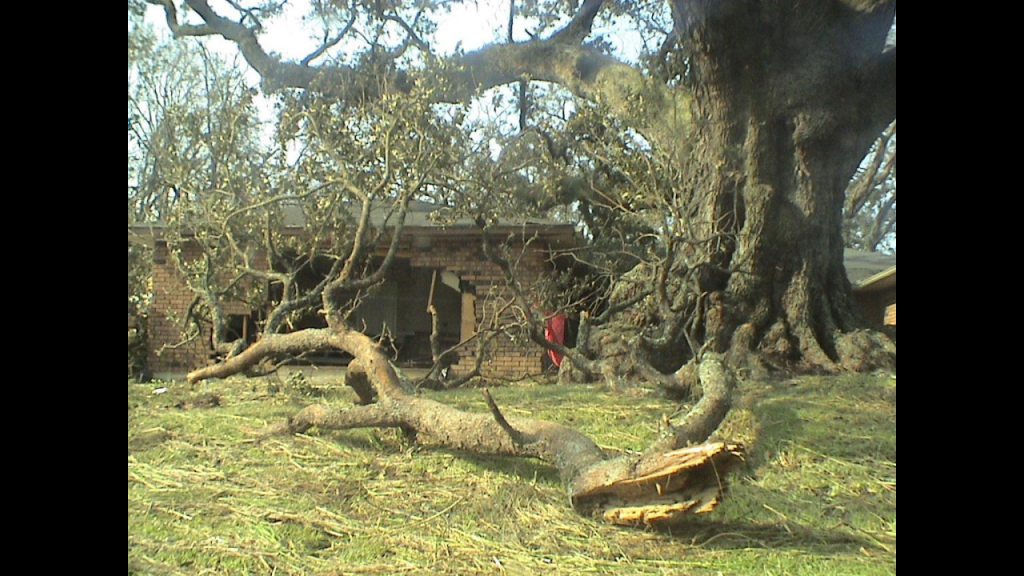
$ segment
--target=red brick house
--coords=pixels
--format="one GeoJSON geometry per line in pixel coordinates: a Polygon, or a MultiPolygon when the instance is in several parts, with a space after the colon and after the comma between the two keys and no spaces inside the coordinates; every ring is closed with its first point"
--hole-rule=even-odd
{"type": "MultiPolygon", "coordinates": [[[[439,314],[442,345],[452,346],[472,336],[480,323],[490,318],[509,299],[501,271],[483,255],[481,233],[473,221],[461,220],[441,226],[430,217],[437,207],[415,202],[410,208],[400,250],[387,280],[360,304],[350,321],[372,335],[387,333],[399,352],[399,362],[420,363],[430,359],[431,318],[427,310],[430,297],[439,314]]],[[[213,358],[209,327],[201,338],[181,346],[181,322],[194,298],[170,259],[160,226],[138,226],[129,229],[129,242],[143,242],[153,247],[153,294],[149,322],[149,369],[154,372],[185,372],[210,363],[213,358]]],[[[576,232],[573,226],[545,220],[529,220],[493,229],[493,238],[516,238],[510,249],[523,256],[517,263],[522,284],[533,285],[553,269],[551,251],[576,246],[576,232]]],[[[484,369],[484,375],[518,379],[542,372],[544,351],[530,342],[499,338],[484,369]]],[[[254,339],[260,310],[252,310],[241,303],[228,303],[225,307],[238,338],[254,339]]],[[[456,373],[475,363],[476,345],[465,347],[458,362],[453,368],[456,373]]],[[[320,357],[321,362],[344,361],[338,358],[320,357]]],[[[302,226],[293,226],[296,235],[301,233],[302,226]]]]}
{"type": "Polygon", "coordinates": [[[874,327],[896,326],[896,257],[847,249],[845,256],[847,272],[854,289],[857,304],[860,311],[868,322],[874,327]]]}

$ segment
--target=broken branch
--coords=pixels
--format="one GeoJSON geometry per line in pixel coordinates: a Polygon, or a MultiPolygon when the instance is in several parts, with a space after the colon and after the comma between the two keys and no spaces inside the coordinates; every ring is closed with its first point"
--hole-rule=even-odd
{"type": "Polygon", "coordinates": [[[502,413],[488,390],[484,388],[483,394],[489,409],[495,420],[499,425],[509,436],[512,440],[514,444],[521,447],[524,442],[522,434],[511,426],[502,413]]]}

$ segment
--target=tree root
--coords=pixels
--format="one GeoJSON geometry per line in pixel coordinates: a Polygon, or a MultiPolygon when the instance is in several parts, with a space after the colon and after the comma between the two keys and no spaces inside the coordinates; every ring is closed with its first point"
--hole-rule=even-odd
{"type": "Polygon", "coordinates": [[[874,370],[896,371],[896,345],[889,337],[882,333],[865,330],[842,335],[837,338],[837,352],[839,356],[839,364],[845,370],[856,372],[866,372],[874,370]]]}

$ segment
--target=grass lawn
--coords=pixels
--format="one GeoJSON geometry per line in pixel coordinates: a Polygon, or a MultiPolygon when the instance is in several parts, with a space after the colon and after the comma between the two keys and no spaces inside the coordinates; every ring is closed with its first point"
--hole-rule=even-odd
{"type": "MultiPolygon", "coordinates": [[[[210,391],[222,399],[218,407],[193,406],[190,402],[199,392],[182,383],[128,385],[128,575],[212,574],[345,575],[373,574],[502,575],[562,574],[683,575],[867,575],[896,573],[896,429],[895,380],[877,376],[845,376],[745,384],[724,432],[749,446],[749,470],[735,480],[729,498],[716,512],[666,534],[610,527],[575,515],[554,472],[541,463],[428,450],[407,445],[396,431],[365,430],[256,441],[259,430],[313,402],[350,402],[347,388],[281,385],[240,379],[211,384],[210,391]]],[[[662,416],[679,408],[665,400],[614,395],[599,387],[529,386],[494,389],[492,393],[507,414],[528,415],[573,425],[612,449],[642,449],[654,436],[662,416]]],[[[466,410],[487,410],[478,390],[431,395],[466,410]]]]}

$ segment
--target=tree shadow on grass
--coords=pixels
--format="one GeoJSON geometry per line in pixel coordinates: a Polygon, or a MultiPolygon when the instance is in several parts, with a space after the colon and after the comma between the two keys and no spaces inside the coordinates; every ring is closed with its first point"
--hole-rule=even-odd
{"type": "Polygon", "coordinates": [[[769,550],[788,550],[836,553],[855,553],[865,547],[866,541],[851,534],[835,531],[816,530],[810,528],[790,525],[784,526],[752,525],[748,523],[724,522],[705,522],[673,530],[669,535],[673,538],[691,546],[707,549],[724,551],[757,548],[769,550]]]}
{"type": "Polygon", "coordinates": [[[747,430],[748,477],[732,479],[733,489],[722,506],[710,519],[698,519],[672,531],[672,536],[697,547],[726,550],[757,548],[800,551],[824,555],[860,554],[865,550],[895,557],[895,406],[889,401],[892,386],[886,379],[873,376],[852,376],[836,378],[804,378],[747,386],[738,399],[732,425],[735,431],[747,430]],[[891,518],[893,525],[891,534],[878,526],[891,518]]]}
{"type": "Polygon", "coordinates": [[[540,461],[523,458],[496,456],[484,456],[471,453],[442,449],[437,452],[449,455],[462,461],[468,465],[482,470],[499,474],[512,475],[524,481],[562,485],[557,469],[550,465],[540,461]]]}
{"type": "Polygon", "coordinates": [[[751,470],[778,465],[778,455],[796,445],[821,457],[839,463],[874,461],[895,462],[895,421],[894,386],[885,386],[877,378],[869,376],[851,376],[841,378],[800,378],[768,384],[762,389],[748,387],[737,402],[737,411],[746,413],[749,419],[741,424],[752,431],[753,438],[746,443],[751,470]]]}

